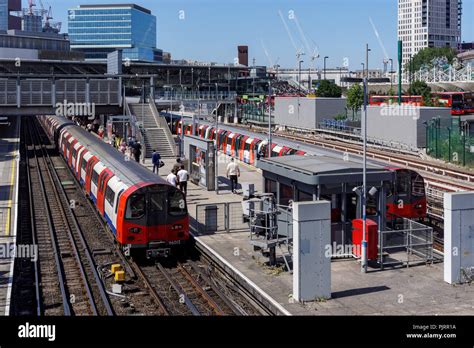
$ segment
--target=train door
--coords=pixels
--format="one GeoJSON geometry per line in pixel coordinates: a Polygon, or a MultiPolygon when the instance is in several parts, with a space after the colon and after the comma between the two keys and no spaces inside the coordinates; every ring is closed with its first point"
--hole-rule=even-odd
{"type": "Polygon", "coordinates": [[[106,168],[100,173],[99,178],[99,183],[97,191],[97,207],[101,215],[104,216],[104,207],[105,191],[107,184],[111,177],[115,176],[114,175],[109,169],[106,168]]]}
{"type": "Polygon", "coordinates": [[[243,153],[243,161],[246,163],[251,163],[251,156],[254,139],[248,137],[245,142],[244,144],[243,153]]]}
{"type": "Polygon", "coordinates": [[[91,182],[93,171],[93,169],[98,160],[95,156],[91,156],[89,160],[88,159],[86,167],[85,186],[86,192],[90,197],[91,193],[91,182]]]}
{"type": "Polygon", "coordinates": [[[260,154],[258,151],[259,147],[259,145],[261,142],[261,140],[256,138],[254,138],[250,146],[249,155],[249,164],[253,165],[255,162],[256,158],[255,157],[257,152],[257,157],[261,155],[260,154]]]}
{"type": "MultiPolygon", "coordinates": [[[[76,166],[76,169],[74,174],[79,181],[81,181],[81,174],[84,156],[87,152],[87,151],[84,147],[80,146],[82,147],[78,150],[76,166]]],[[[85,167],[86,163],[85,165],[84,163],[84,169],[85,167]]]]}
{"type": "Polygon", "coordinates": [[[79,155],[83,147],[78,141],[74,146],[73,155],[72,167],[74,175],[77,176],[77,169],[80,164],[79,159],[79,155]]]}
{"type": "Polygon", "coordinates": [[[67,163],[70,168],[71,164],[71,160],[72,161],[71,157],[72,153],[72,143],[76,140],[71,136],[69,136],[66,142],[66,153],[67,163]]]}
{"type": "Polygon", "coordinates": [[[79,180],[81,185],[85,188],[86,188],[88,166],[88,164],[90,160],[93,156],[88,152],[90,151],[86,150],[82,153],[82,158],[80,167],[80,171],[79,180]]]}
{"type": "Polygon", "coordinates": [[[75,146],[78,142],[77,139],[71,138],[71,140],[69,143],[69,151],[68,164],[71,169],[73,169],[73,163],[77,155],[77,151],[75,147],[75,146]]]}
{"type": "Polygon", "coordinates": [[[106,168],[105,167],[102,163],[98,161],[92,168],[91,174],[90,195],[90,196],[92,200],[96,205],[97,207],[97,202],[99,182],[99,178],[102,173],[106,168]]]}
{"type": "Polygon", "coordinates": [[[227,135],[225,139],[223,151],[228,155],[231,155],[232,151],[232,147],[233,139],[235,135],[234,133],[231,133],[227,135]]]}

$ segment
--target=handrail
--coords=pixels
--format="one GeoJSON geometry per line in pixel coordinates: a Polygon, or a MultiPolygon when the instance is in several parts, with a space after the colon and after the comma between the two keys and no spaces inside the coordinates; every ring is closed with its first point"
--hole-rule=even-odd
{"type": "Polygon", "coordinates": [[[136,115],[134,115],[131,111],[128,103],[126,98],[124,98],[124,106],[126,115],[130,118],[130,124],[132,128],[132,133],[136,140],[140,142],[141,145],[142,143],[142,151],[141,160],[143,161],[146,157],[146,149],[143,132],[142,134],[143,129],[139,127],[137,128],[137,120],[136,115]]]}
{"type": "Polygon", "coordinates": [[[159,116],[159,115],[154,99],[150,97],[149,99],[149,103],[152,113],[153,116],[157,125],[164,130],[167,140],[173,152],[174,157],[175,156],[177,155],[176,148],[171,130],[169,128],[167,123],[164,119],[163,117],[159,116]]]}

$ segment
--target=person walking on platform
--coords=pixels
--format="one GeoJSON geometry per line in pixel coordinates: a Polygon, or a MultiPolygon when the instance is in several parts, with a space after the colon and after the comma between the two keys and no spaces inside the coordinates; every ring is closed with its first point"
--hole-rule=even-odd
{"type": "Polygon", "coordinates": [[[161,158],[160,154],[155,150],[154,149],[152,155],[153,173],[159,174],[159,170],[160,166],[161,158]]]}
{"type": "Polygon", "coordinates": [[[234,158],[231,158],[231,162],[228,164],[227,169],[227,177],[230,178],[231,184],[231,191],[236,194],[236,191],[238,183],[238,177],[240,177],[240,171],[239,167],[237,163],[235,163],[234,158]]]}
{"type": "Polygon", "coordinates": [[[187,196],[187,183],[189,179],[189,174],[187,170],[185,170],[185,166],[183,165],[181,165],[181,169],[179,170],[177,174],[179,182],[179,186],[180,190],[184,193],[185,197],[187,196]]]}

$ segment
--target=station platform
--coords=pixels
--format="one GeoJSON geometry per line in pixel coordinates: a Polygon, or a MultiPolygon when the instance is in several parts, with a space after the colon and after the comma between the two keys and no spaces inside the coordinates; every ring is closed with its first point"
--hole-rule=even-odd
{"type": "MultiPolygon", "coordinates": [[[[274,307],[279,308],[280,314],[287,315],[474,315],[474,288],[467,285],[452,286],[443,281],[443,262],[439,263],[401,268],[369,269],[367,274],[361,273],[359,261],[352,259],[333,259],[331,264],[332,296],[330,300],[301,303],[292,300],[292,274],[281,268],[272,268],[267,265],[268,259],[253,250],[249,242],[250,238],[249,231],[232,232],[200,233],[193,231],[195,239],[230,268],[243,277],[265,298],[269,298],[274,307]]],[[[219,167],[220,193],[209,192],[191,183],[188,184],[188,206],[191,219],[196,219],[195,204],[227,202],[242,202],[242,196],[230,192],[225,175],[227,156],[220,155],[219,167]]],[[[239,163],[241,172],[240,182],[253,182],[257,191],[262,192],[262,178],[260,170],[245,164],[239,163]]],[[[164,177],[169,174],[175,160],[166,158],[164,167],[160,169],[160,175],[164,177]]],[[[152,168],[148,159],[145,166],[152,168]]],[[[282,256],[277,247],[277,258],[282,256]]]]}
{"type": "Polygon", "coordinates": [[[13,273],[14,259],[10,252],[16,243],[18,190],[19,141],[20,119],[15,116],[9,117],[0,124],[0,316],[9,315],[11,292],[13,280],[13,273]]]}

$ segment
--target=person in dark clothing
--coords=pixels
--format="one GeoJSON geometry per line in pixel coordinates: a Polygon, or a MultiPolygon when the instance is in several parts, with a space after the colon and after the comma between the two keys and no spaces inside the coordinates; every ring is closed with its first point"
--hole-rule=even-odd
{"type": "Polygon", "coordinates": [[[181,158],[177,158],[176,161],[177,162],[173,165],[173,169],[175,172],[176,173],[180,170],[181,170],[182,163],[181,158]]]}
{"type": "Polygon", "coordinates": [[[136,142],[133,148],[133,154],[136,162],[138,163],[140,162],[141,152],[141,144],[138,142],[136,142]]]}
{"type": "Polygon", "coordinates": [[[161,158],[160,154],[155,150],[154,149],[152,155],[153,173],[159,174],[159,170],[160,166],[161,158]]]}

